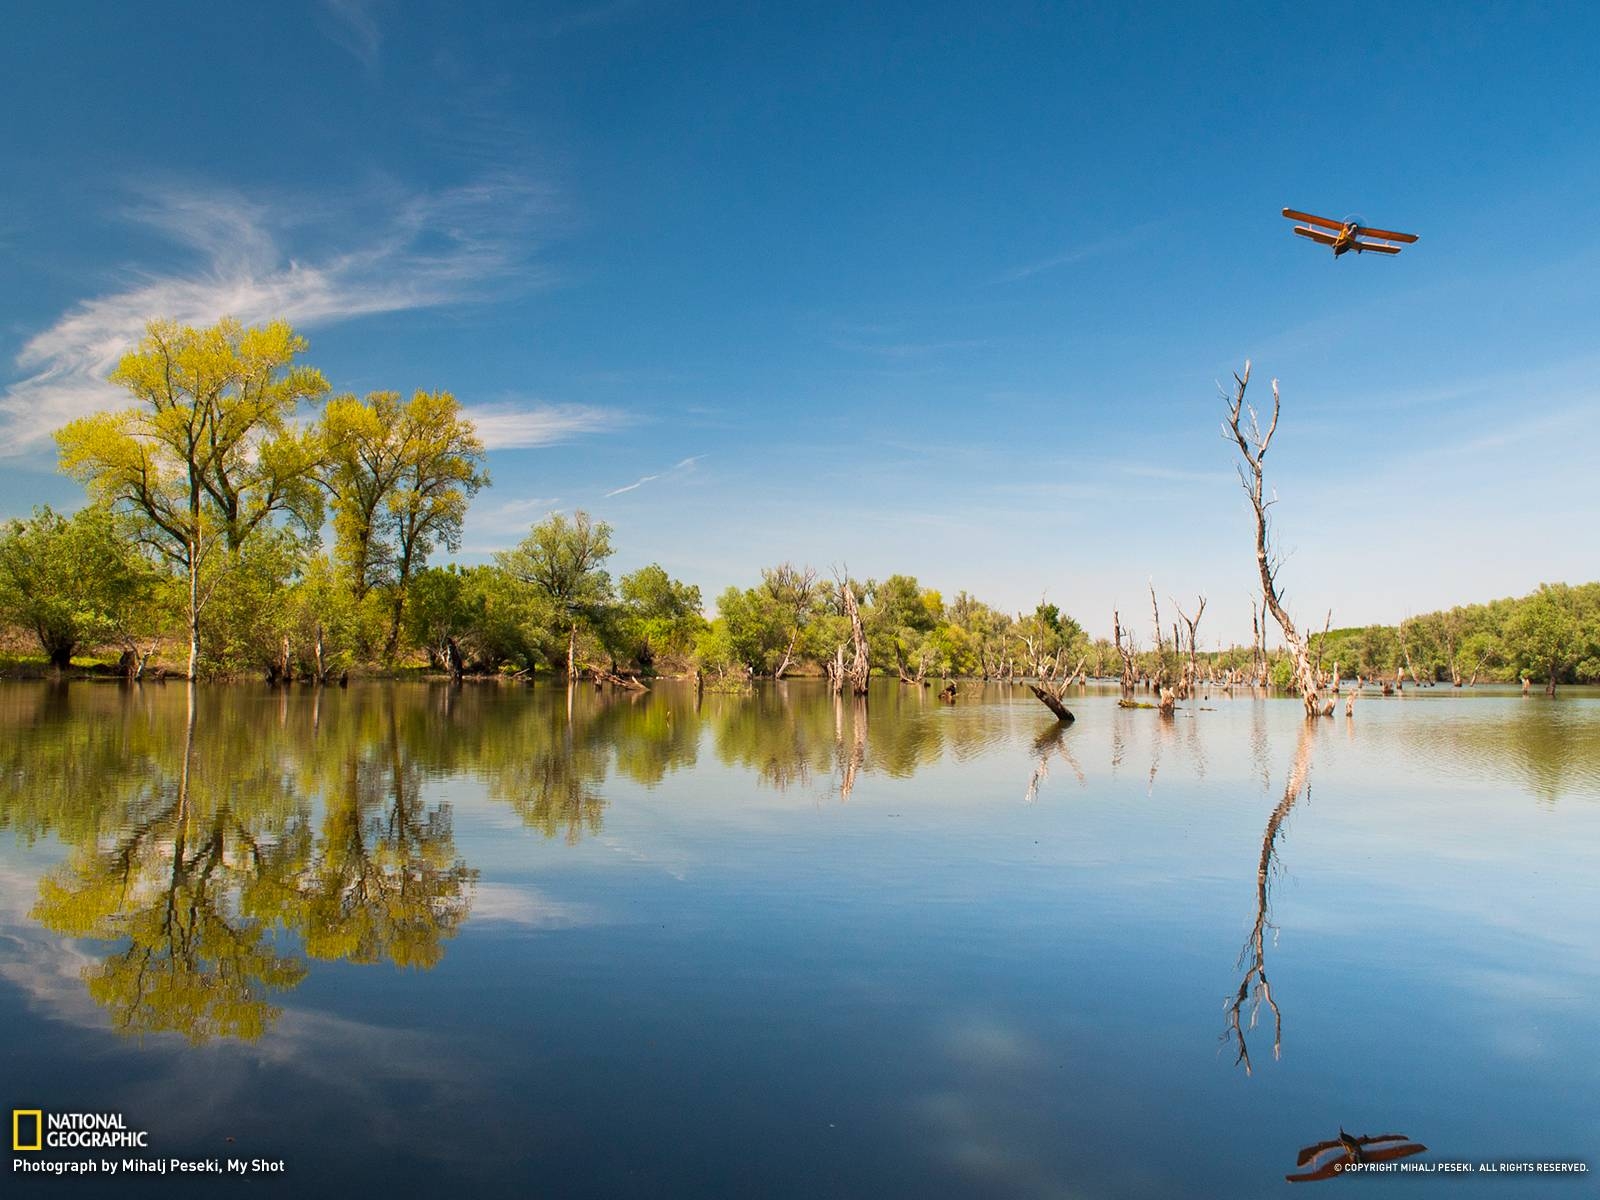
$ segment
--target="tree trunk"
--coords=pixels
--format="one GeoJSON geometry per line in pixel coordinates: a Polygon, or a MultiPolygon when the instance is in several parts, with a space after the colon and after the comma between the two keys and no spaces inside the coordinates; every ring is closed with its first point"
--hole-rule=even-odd
{"type": "Polygon", "coordinates": [[[576,621],[573,621],[569,628],[569,641],[567,661],[567,677],[569,681],[575,679],[576,653],[576,621]]]}
{"type": "Polygon", "coordinates": [[[189,545],[189,643],[187,676],[190,681],[196,680],[198,660],[200,652],[200,631],[199,612],[200,608],[199,583],[198,544],[192,539],[189,545]]]}
{"type": "Polygon", "coordinates": [[[1256,518],[1255,551],[1264,604],[1278,624],[1294,660],[1296,681],[1300,688],[1307,718],[1315,718],[1323,713],[1318,681],[1305,642],[1281,602],[1275,583],[1276,566],[1269,551],[1267,509],[1270,502],[1265,499],[1262,462],[1276,428],[1280,407],[1277,383],[1273,382],[1273,416],[1268,430],[1262,433],[1251,409],[1251,426],[1248,432],[1241,428],[1241,417],[1250,370],[1248,361],[1242,375],[1236,375],[1237,388],[1229,403],[1229,419],[1226,427],[1239,449],[1245,465],[1240,472],[1256,518]]]}
{"type": "Polygon", "coordinates": [[[867,640],[852,583],[847,578],[841,585],[846,613],[851,625],[851,635],[854,651],[853,660],[846,673],[855,694],[863,696],[867,695],[870,670],[867,640]]]}
{"type": "Polygon", "coordinates": [[[1037,698],[1063,723],[1072,723],[1075,719],[1074,715],[1065,707],[1060,697],[1053,694],[1040,686],[1029,684],[1030,689],[1037,698]]]}

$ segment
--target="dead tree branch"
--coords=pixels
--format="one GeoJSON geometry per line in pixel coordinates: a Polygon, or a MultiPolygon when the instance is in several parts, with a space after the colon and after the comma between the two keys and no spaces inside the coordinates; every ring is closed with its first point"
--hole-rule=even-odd
{"type": "Polygon", "coordinates": [[[1304,640],[1282,603],[1276,580],[1279,563],[1270,550],[1268,510],[1276,500],[1265,499],[1263,463],[1279,421],[1281,403],[1277,380],[1272,381],[1273,406],[1271,420],[1265,432],[1261,430],[1257,413],[1245,401],[1251,365],[1247,361],[1241,374],[1235,374],[1236,388],[1227,401],[1228,413],[1223,435],[1237,446],[1241,459],[1238,468],[1241,483],[1252,504],[1256,526],[1255,549],[1264,602],[1280,628],[1294,660],[1296,682],[1300,688],[1308,719],[1322,712],[1319,683],[1304,640]],[[1242,421],[1247,412],[1248,428],[1242,421]]]}

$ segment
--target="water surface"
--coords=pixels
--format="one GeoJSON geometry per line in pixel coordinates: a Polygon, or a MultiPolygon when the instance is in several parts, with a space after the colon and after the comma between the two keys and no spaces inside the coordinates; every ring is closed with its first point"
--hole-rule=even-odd
{"type": "MultiPolygon", "coordinates": [[[[375,685],[329,690],[74,684],[0,684],[0,1028],[7,1106],[123,1112],[159,1155],[284,1158],[296,1193],[597,1196],[1250,1196],[1282,1193],[1298,1147],[1336,1133],[1402,1131],[1431,1147],[1422,1160],[1592,1160],[1600,1143],[1600,702],[1576,690],[1554,701],[1498,689],[1412,691],[1305,729],[1297,702],[1216,695],[1167,720],[1092,688],[1071,700],[1079,721],[1064,731],[1025,690],[967,685],[952,708],[925,691],[878,683],[865,707],[801,680],[740,696],[704,696],[667,683],[640,697],[547,687],[375,685]]],[[[1436,1195],[1586,1194],[1594,1176],[1433,1179],[1436,1195]]],[[[119,1181],[118,1195],[186,1189],[171,1178],[119,1181]]],[[[32,1177],[16,1185],[61,1192],[74,1182],[32,1177]]],[[[236,1182],[244,1192],[287,1191],[284,1181],[236,1182]]]]}

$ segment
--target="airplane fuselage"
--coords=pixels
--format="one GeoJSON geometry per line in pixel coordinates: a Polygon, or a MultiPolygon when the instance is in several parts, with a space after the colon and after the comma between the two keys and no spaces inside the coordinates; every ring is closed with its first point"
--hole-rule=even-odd
{"type": "Polygon", "coordinates": [[[1354,250],[1359,254],[1360,248],[1356,238],[1361,227],[1356,222],[1350,222],[1345,224],[1336,236],[1332,247],[1334,256],[1337,257],[1349,251],[1354,250]]]}

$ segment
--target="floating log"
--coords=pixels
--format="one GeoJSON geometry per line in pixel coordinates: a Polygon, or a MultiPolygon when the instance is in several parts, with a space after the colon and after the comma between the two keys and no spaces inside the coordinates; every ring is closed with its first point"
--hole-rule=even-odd
{"type": "Polygon", "coordinates": [[[644,692],[649,690],[648,686],[634,676],[623,676],[613,672],[596,668],[594,675],[596,686],[606,683],[632,690],[644,692]]]}

